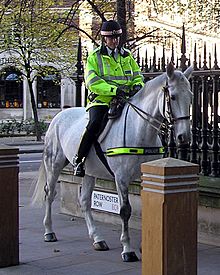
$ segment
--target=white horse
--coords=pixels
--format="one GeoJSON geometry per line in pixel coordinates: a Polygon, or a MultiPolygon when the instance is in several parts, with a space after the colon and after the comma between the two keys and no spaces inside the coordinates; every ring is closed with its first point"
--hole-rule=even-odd
{"type": "MultiPolygon", "coordinates": [[[[192,72],[191,66],[183,73],[179,71],[175,71],[173,65],[169,64],[167,67],[167,72],[147,82],[141,90],[126,103],[121,116],[117,119],[111,122],[108,133],[102,134],[99,138],[100,144],[103,152],[106,152],[109,148],[120,147],[140,147],[159,148],[163,145],[158,135],[163,119],[168,117],[172,121],[174,128],[176,141],[179,143],[188,143],[190,138],[190,127],[189,112],[192,95],[188,79],[192,72]],[[166,101],[164,94],[166,92],[166,101]]],[[[42,163],[39,172],[39,176],[32,200],[33,203],[44,201],[46,206],[44,221],[45,233],[45,241],[57,241],[56,236],[52,227],[51,210],[52,203],[56,194],[56,183],[61,171],[68,163],[72,164],[73,158],[77,151],[81,136],[88,121],[88,116],[84,107],[66,109],[55,116],[50,125],[45,137],[45,144],[42,163]]],[[[106,157],[109,166],[114,175],[112,176],[97,156],[93,146],[85,162],[86,174],[83,180],[80,201],[81,208],[84,213],[89,235],[94,241],[93,245],[96,250],[108,250],[109,248],[95,226],[91,212],[91,196],[95,183],[96,178],[114,179],[116,184],[120,203],[120,216],[122,220],[122,231],[120,240],[122,245],[122,257],[123,261],[137,261],[137,257],[130,247],[130,243],[128,223],[131,213],[131,208],[128,195],[128,187],[130,182],[140,177],[140,167],[141,163],[162,157],[162,155],[119,155],[112,157],[106,157]]]]}

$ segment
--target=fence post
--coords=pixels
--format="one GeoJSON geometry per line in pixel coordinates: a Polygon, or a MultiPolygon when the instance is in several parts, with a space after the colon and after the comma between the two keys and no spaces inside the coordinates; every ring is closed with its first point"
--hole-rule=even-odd
{"type": "MultiPolygon", "coordinates": [[[[213,127],[213,144],[212,142],[213,159],[211,165],[212,174],[211,175],[215,177],[219,175],[220,175],[219,160],[218,161],[219,155],[219,150],[220,148],[218,140],[219,140],[219,125],[218,127],[219,119],[218,113],[219,105],[219,77],[215,75],[213,77],[212,75],[213,81],[213,112],[214,116],[213,127]]],[[[213,70],[214,69],[216,70],[219,69],[219,68],[217,60],[216,43],[215,45],[214,64],[213,70]]]]}
{"type": "MultiPolygon", "coordinates": [[[[191,81],[193,97],[192,102],[192,124],[191,133],[192,131],[191,139],[191,143],[190,147],[191,151],[191,162],[194,163],[198,163],[197,157],[198,147],[198,103],[199,92],[198,89],[199,84],[198,77],[196,76],[192,76],[192,81],[191,81]]],[[[198,71],[197,62],[197,52],[196,45],[195,43],[194,50],[194,58],[193,67],[194,71],[198,71]]]]}
{"type": "Polygon", "coordinates": [[[77,61],[76,65],[75,65],[77,69],[76,72],[76,77],[75,81],[76,89],[76,101],[75,106],[78,107],[82,106],[82,91],[83,73],[82,55],[82,53],[81,38],[79,38],[79,41],[77,55],[77,61]]]}
{"type": "Polygon", "coordinates": [[[142,178],[142,183],[143,189],[141,193],[142,203],[142,274],[153,275],[166,275],[175,274],[182,275],[186,274],[197,275],[197,186],[199,166],[188,162],[172,158],[166,158],[141,164],[142,178]]]}
{"type": "Polygon", "coordinates": [[[18,174],[19,170],[18,161],[18,155],[19,149],[13,148],[7,146],[1,145],[0,148],[0,212],[0,267],[5,267],[19,264],[19,231],[18,208],[18,174]]]}
{"type": "Polygon", "coordinates": [[[186,51],[186,44],[185,31],[185,27],[183,24],[182,31],[182,37],[181,52],[182,54],[180,58],[180,67],[182,71],[185,71],[187,67],[186,64],[187,60],[188,60],[185,55],[186,51]]]}

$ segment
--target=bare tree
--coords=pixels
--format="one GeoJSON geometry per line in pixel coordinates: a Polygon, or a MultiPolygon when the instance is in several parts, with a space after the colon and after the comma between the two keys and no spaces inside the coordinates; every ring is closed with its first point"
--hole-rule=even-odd
{"type": "Polygon", "coordinates": [[[126,1],[124,0],[117,0],[117,19],[122,28],[123,31],[122,35],[121,42],[122,45],[126,43],[127,39],[127,29],[126,24],[127,26],[126,21],[126,1]]]}

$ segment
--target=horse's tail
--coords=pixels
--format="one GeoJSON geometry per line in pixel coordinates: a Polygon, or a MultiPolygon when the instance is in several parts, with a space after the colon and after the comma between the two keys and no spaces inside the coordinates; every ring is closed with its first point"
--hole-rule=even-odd
{"type": "Polygon", "coordinates": [[[42,207],[44,203],[45,199],[45,188],[44,188],[46,184],[46,171],[45,167],[44,160],[42,160],[39,170],[39,174],[34,191],[32,196],[31,203],[32,206],[40,206],[42,207]]]}

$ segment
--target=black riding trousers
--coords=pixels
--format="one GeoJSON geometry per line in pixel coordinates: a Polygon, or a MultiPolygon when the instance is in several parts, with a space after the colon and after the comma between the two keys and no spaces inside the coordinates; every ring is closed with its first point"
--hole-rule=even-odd
{"type": "Polygon", "coordinates": [[[86,158],[93,143],[98,137],[101,131],[105,126],[107,122],[107,114],[109,109],[108,106],[102,105],[98,105],[100,106],[94,106],[89,109],[89,121],[87,125],[81,141],[80,146],[78,150],[78,162],[82,161],[83,158],[86,158]]]}
{"type": "Polygon", "coordinates": [[[94,106],[89,109],[89,122],[87,126],[86,127],[87,129],[90,133],[91,134],[97,137],[101,129],[101,126],[102,128],[104,123],[104,127],[107,121],[107,114],[109,109],[108,106],[102,105],[98,105],[100,106],[94,106]]]}

